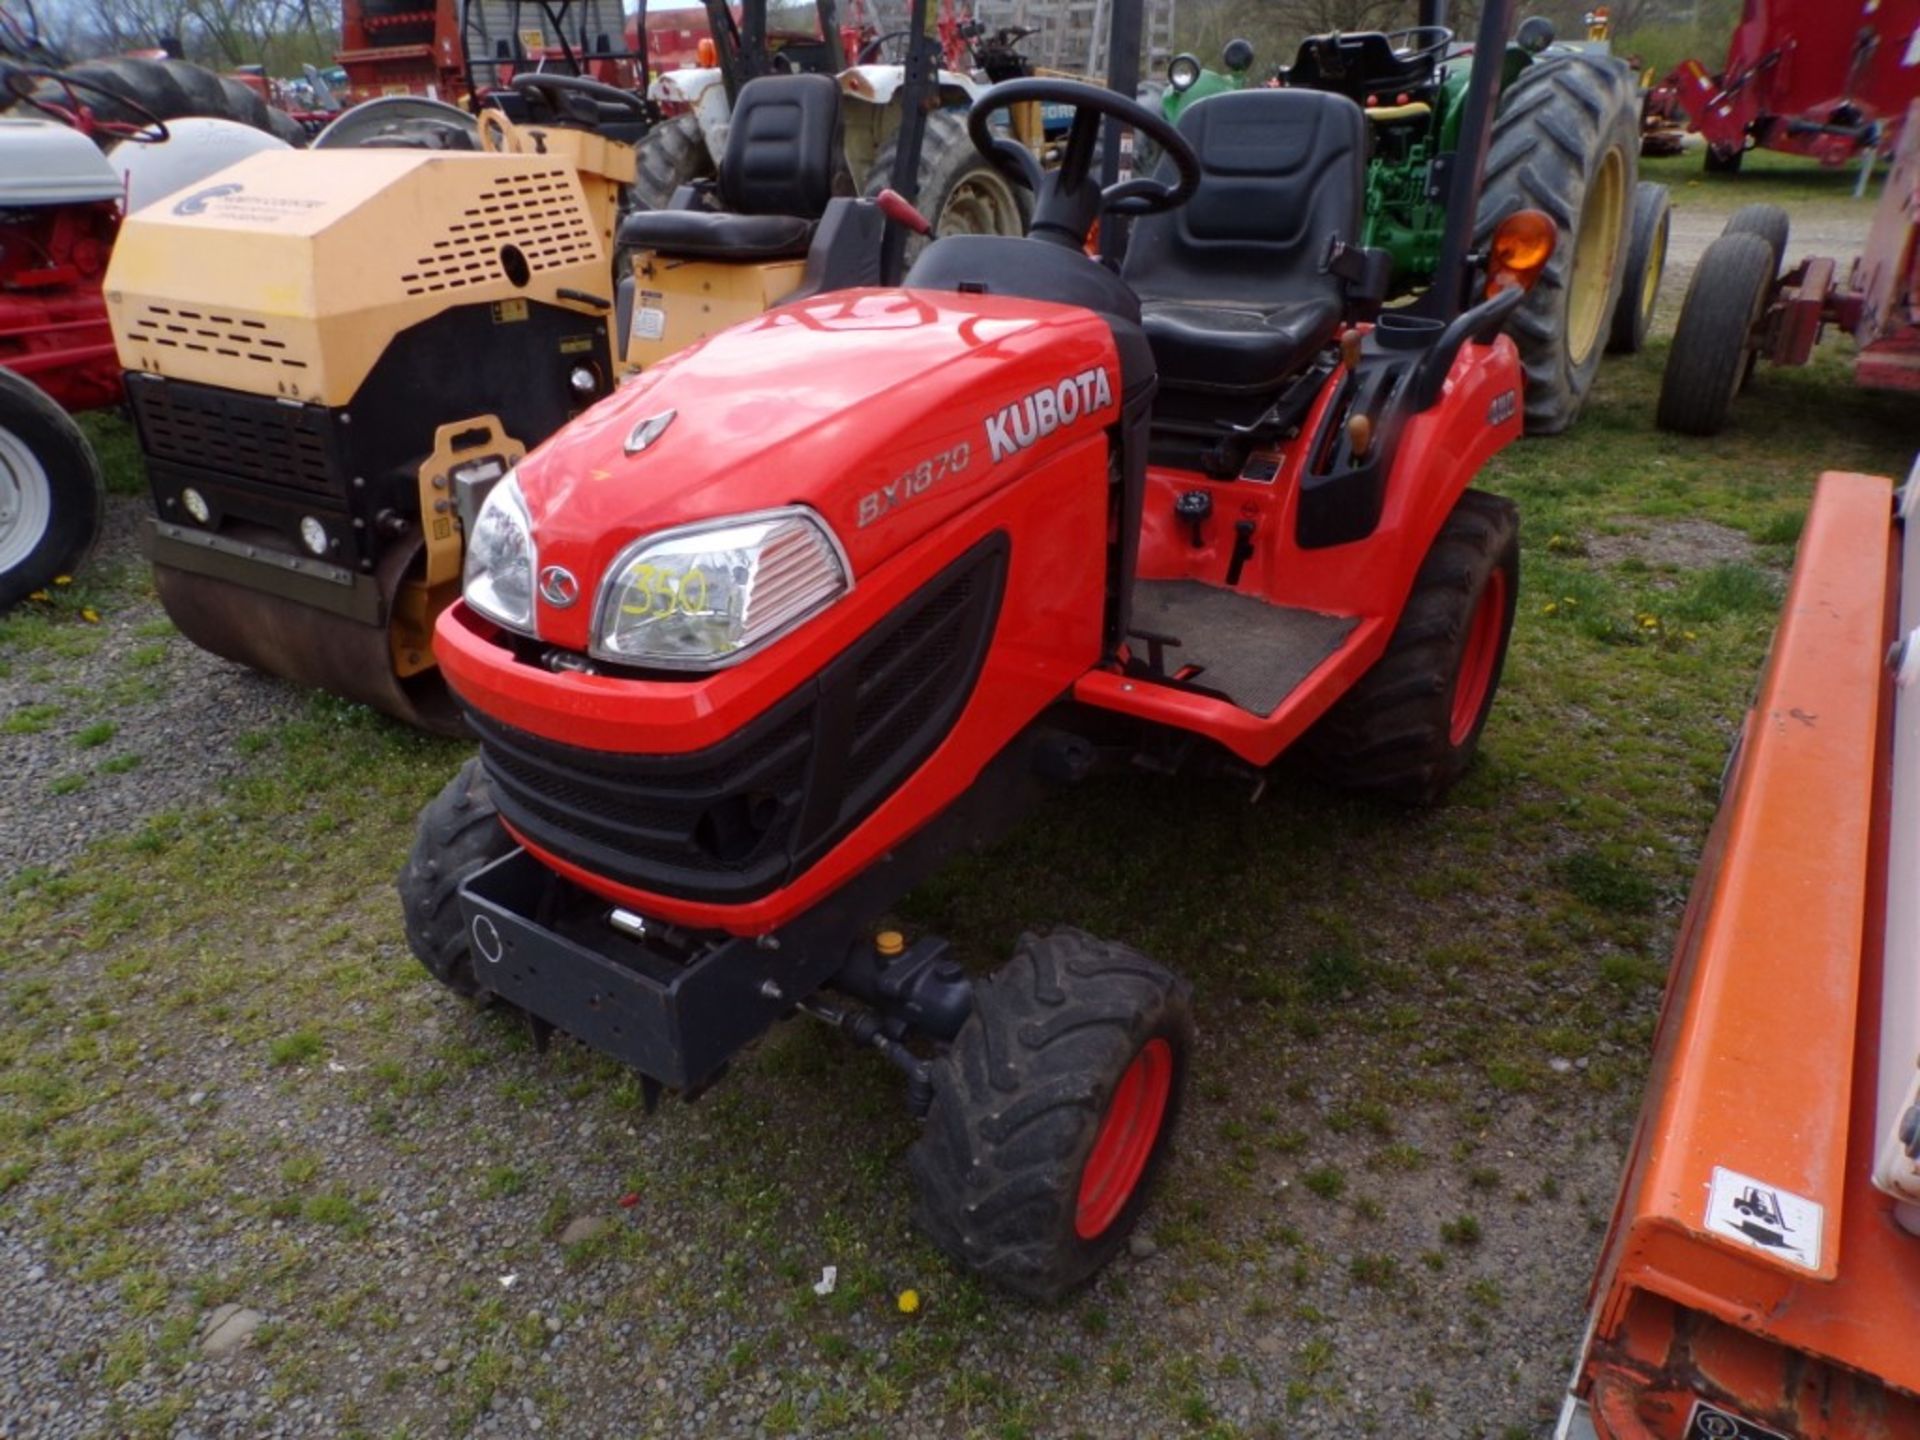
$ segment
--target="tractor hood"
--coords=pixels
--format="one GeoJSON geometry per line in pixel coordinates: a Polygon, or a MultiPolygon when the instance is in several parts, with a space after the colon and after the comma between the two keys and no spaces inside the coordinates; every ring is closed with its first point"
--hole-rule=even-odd
{"type": "MultiPolygon", "coordinates": [[[[557,433],[517,467],[541,567],[563,566],[590,597],[617,556],[632,540],[659,530],[795,504],[808,506],[827,522],[847,554],[857,584],[860,576],[1025,470],[1066,448],[1097,438],[1118,413],[1121,385],[1113,337],[1105,322],[1087,310],[1020,299],[929,291],[859,290],[785,307],[710,338],[654,368],[557,433]]],[[[536,620],[542,638],[569,648],[586,649],[593,605],[553,607],[542,598],[536,620]]]]}

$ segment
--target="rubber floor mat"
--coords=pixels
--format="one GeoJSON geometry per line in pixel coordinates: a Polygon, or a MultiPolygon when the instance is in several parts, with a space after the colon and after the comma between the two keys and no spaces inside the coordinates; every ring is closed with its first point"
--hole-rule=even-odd
{"type": "Polygon", "coordinates": [[[1193,683],[1224,695],[1239,707],[1257,715],[1269,716],[1314,669],[1336,650],[1358,622],[1356,618],[1326,615],[1305,609],[1272,605],[1257,598],[1196,581],[1138,581],[1134,587],[1132,628],[1181,641],[1179,649],[1168,649],[1164,662],[1170,671],[1189,665],[1204,667],[1193,683]]]}

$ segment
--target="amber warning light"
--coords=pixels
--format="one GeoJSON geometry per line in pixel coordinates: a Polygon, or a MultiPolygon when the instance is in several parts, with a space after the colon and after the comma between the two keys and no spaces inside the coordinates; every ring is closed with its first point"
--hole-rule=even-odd
{"type": "Polygon", "coordinates": [[[1524,208],[1505,218],[1496,226],[1489,244],[1487,293],[1491,295],[1511,284],[1528,290],[1544,270],[1554,251],[1557,234],[1553,221],[1541,211],[1524,208]]]}

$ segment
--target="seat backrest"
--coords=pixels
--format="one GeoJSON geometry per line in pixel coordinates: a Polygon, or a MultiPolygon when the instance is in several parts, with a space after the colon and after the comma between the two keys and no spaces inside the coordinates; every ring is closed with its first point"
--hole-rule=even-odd
{"type": "MultiPolygon", "coordinates": [[[[1259,88],[1213,95],[1185,109],[1178,127],[1199,155],[1202,177],[1196,194],[1182,207],[1135,221],[1122,273],[1144,300],[1243,302],[1262,308],[1293,298],[1345,300],[1340,278],[1320,271],[1332,238],[1356,245],[1361,239],[1367,147],[1366,119],[1360,107],[1346,97],[1322,92],[1259,88]]],[[[1171,183],[1176,176],[1170,159],[1163,160],[1156,178],[1171,183]]]]}
{"type": "Polygon", "coordinates": [[[818,219],[823,213],[845,168],[838,82],[818,73],[759,76],[742,87],[736,100],[718,179],[722,208],[737,214],[782,215],[818,219]]]}

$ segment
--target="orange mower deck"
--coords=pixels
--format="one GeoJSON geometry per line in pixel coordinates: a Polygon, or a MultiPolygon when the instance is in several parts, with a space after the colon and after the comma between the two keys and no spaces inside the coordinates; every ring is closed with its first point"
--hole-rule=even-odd
{"type": "Polygon", "coordinates": [[[1591,1296],[1591,1323],[1557,1434],[1611,1440],[1824,1440],[1920,1436],[1920,1236],[1902,1229],[1896,1198],[1874,1187],[1874,1162],[1890,1131],[1882,1074],[1883,1049],[1910,1073],[1915,1051],[1882,1047],[1883,974],[1916,965],[1911,933],[1888,940],[1887,919],[1888,876],[1895,688],[1887,662],[1890,643],[1909,628],[1920,594],[1910,593],[1901,626],[1900,532],[1887,479],[1834,472],[1821,477],[1772,654],[1728,773],[1726,793],[1683,922],[1644,1105],[1591,1296]]]}

